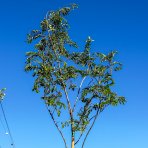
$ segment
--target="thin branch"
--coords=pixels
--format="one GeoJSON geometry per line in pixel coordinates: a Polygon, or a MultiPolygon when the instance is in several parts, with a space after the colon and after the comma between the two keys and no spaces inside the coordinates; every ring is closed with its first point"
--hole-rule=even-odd
{"type": "Polygon", "coordinates": [[[72,111],[70,101],[65,85],[64,87],[64,91],[66,98],[67,103],[68,105],[68,109],[71,116],[71,109],[72,111]]]}
{"type": "Polygon", "coordinates": [[[55,107],[52,113],[54,116],[55,110],[56,112],[56,107],[55,107]]]}
{"type": "Polygon", "coordinates": [[[77,96],[75,101],[74,106],[72,112],[74,112],[75,108],[79,98],[80,91],[84,81],[86,79],[86,75],[82,80],[78,90],[77,96]]]}
{"type": "Polygon", "coordinates": [[[78,139],[75,143],[75,145],[79,142],[84,133],[83,131],[78,139]]]}
{"type": "Polygon", "coordinates": [[[95,115],[89,119],[89,123],[93,118],[95,118],[96,115],[95,115]]]}
{"type": "Polygon", "coordinates": [[[55,119],[51,111],[48,107],[46,103],[46,107],[54,123],[62,138],[65,145],[65,148],[68,148],[65,137],[64,136],[56,121],[55,120],[55,119]]]}
{"type": "MultiPolygon", "coordinates": [[[[97,118],[99,113],[99,109],[98,109],[96,114],[89,119],[89,122],[94,119],[94,120],[90,128],[87,133],[83,143],[82,148],[83,148],[86,140],[91,130],[92,129],[97,118]]],[[[75,145],[79,142],[84,133],[83,131],[80,136],[76,142],[75,145]]],[[[93,82],[93,78],[89,83],[89,85],[93,82]]],[[[95,79],[97,82],[101,80],[99,80],[97,81],[96,77],[95,79]]],[[[86,125],[84,129],[85,131],[86,127],[86,125]]],[[[98,104],[101,104],[101,100],[100,103],[98,104]]],[[[91,102],[91,101],[90,100],[90,102],[91,102]]],[[[101,113],[101,110],[100,111],[101,113]]],[[[79,124],[80,124],[80,123],[79,122],[79,124]]]]}
{"type": "Polygon", "coordinates": [[[84,145],[88,136],[94,125],[97,118],[99,114],[99,109],[98,109],[95,117],[93,122],[86,135],[83,142],[82,147],[83,148],[84,148],[84,145]]]}
{"type": "Polygon", "coordinates": [[[93,81],[93,79],[91,79],[91,80],[88,84],[87,86],[91,86],[90,85],[93,81]]]}
{"type": "MultiPolygon", "coordinates": [[[[84,109],[82,116],[82,118],[85,114],[87,109],[85,108],[89,108],[88,107],[90,104],[93,98],[92,97],[90,101],[84,109]]],[[[82,120],[80,117],[80,120],[77,125],[76,128],[78,128],[82,120]]]]}
{"type": "MultiPolygon", "coordinates": [[[[75,141],[75,145],[79,142],[84,133],[83,131],[80,136],[76,142],[75,141]]],[[[93,79],[91,79],[92,80],[88,83],[88,87],[93,81],[93,79]]],[[[90,117],[89,123],[95,116],[95,115],[91,118],[90,117]]],[[[80,123],[79,121],[77,128],[78,127],[80,123]]],[[[86,125],[84,129],[85,131],[86,127],[86,125]]],[[[82,81],[83,83],[83,80],[82,81]]]]}
{"type": "MultiPolygon", "coordinates": [[[[55,119],[53,113],[54,115],[54,113],[56,109],[55,107],[53,112],[49,109],[47,104],[45,100],[44,101],[46,108],[50,115],[52,120],[53,120],[53,122],[61,136],[65,145],[65,148],[68,148],[65,137],[64,136],[61,130],[58,125],[58,124],[55,119]]],[[[44,98],[46,96],[46,92],[44,89],[44,98]]]]}
{"type": "MultiPolygon", "coordinates": [[[[79,142],[82,137],[84,133],[84,132],[82,132],[78,139],[75,143],[75,145],[79,142]]],[[[89,119],[89,122],[94,118],[96,117],[96,113],[94,116],[89,119]]],[[[85,131],[86,127],[85,125],[84,131],[85,131]]]]}

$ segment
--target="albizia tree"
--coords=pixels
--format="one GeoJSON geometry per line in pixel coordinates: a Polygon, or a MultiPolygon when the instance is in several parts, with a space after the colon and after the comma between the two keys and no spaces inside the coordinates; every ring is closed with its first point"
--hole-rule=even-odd
{"type": "Polygon", "coordinates": [[[35,79],[34,84],[33,91],[43,93],[42,98],[47,107],[49,113],[52,119],[64,142],[66,148],[68,148],[67,141],[63,133],[63,128],[68,128],[71,132],[71,148],[74,148],[77,143],[82,139],[82,148],[83,148],[87,138],[96,120],[104,109],[110,106],[116,106],[119,104],[124,104],[126,101],[124,97],[116,95],[118,94],[111,90],[115,83],[113,77],[113,73],[121,69],[121,64],[114,59],[117,52],[116,51],[112,51],[107,54],[104,54],[99,52],[93,52],[91,49],[91,45],[93,40],[89,36],[86,40],[85,46],[83,51],[79,49],[77,43],[71,40],[68,32],[69,28],[68,22],[65,18],[71,11],[78,7],[76,4],[71,5],[71,6],[60,9],[56,11],[49,11],[46,15],[43,21],[41,21],[40,28],[39,30],[32,30],[30,34],[28,34],[28,43],[32,43],[35,45],[33,50],[28,52],[27,53],[26,65],[25,69],[27,72],[31,71],[35,79]]]}

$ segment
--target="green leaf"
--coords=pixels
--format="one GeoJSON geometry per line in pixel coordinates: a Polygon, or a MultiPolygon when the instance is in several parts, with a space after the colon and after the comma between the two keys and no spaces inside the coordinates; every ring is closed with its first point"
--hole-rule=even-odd
{"type": "Polygon", "coordinates": [[[60,109],[59,111],[58,109],[57,112],[58,117],[60,117],[61,113],[60,109]]]}

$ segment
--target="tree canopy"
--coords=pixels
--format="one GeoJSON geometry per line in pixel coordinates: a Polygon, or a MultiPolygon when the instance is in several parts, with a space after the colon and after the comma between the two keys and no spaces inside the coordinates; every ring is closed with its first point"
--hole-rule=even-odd
{"type": "Polygon", "coordinates": [[[73,148],[80,140],[84,136],[82,144],[82,148],[83,148],[86,140],[96,120],[102,111],[109,106],[116,106],[119,104],[124,104],[126,101],[124,97],[117,94],[112,88],[115,84],[113,77],[113,73],[122,69],[122,64],[119,62],[114,59],[118,51],[112,51],[107,54],[99,52],[94,52],[91,48],[93,40],[90,36],[87,39],[83,51],[80,51],[77,43],[72,40],[69,35],[69,25],[67,21],[65,16],[69,15],[71,11],[79,7],[75,4],[70,5],[72,6],[62,8],[56,11],[49,11],[43,20],[40,25],[40,29],[36,30],[32,30],[28,36],[27,40],[29,44],[35,44],[34,49],[26,53],[27,58],[26,61],[25,71],[28,72],[32,71],[32,75],[35,79],[33,89],[37,93],[42,92],[42,98],[45,103],[51,117],[54,123],[62,137],[66,148],[68,147],[66,140],[62,131],[62,128],[71,127],[71,135],[72,143],[71,147],[73,148]],[[66,112],[70,116],[67,120],[64,116],[66,112]],[[60,121],[60,124],[56,121],[60,121]]]}

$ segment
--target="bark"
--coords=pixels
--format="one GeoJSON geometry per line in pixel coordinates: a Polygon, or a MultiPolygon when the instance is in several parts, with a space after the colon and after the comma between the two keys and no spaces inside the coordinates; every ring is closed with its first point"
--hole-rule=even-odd
{"type": "Polygon", "coordinates": [[[74,128],[74,124],[73,120],[74,122],[73,118],[73,114],[72,109],[70,114],[71,118],[71,123],[72,121],[71,126],[71,139],[72,137],[71,142],[71,148],[74,148],[75,146],[75,135],[74,128]]]}
{"type": "Polygon", "coordinates": [[[72,137],[71,148],[74,148],[75,146],[75,141],[74,137],[72,137]]]}

